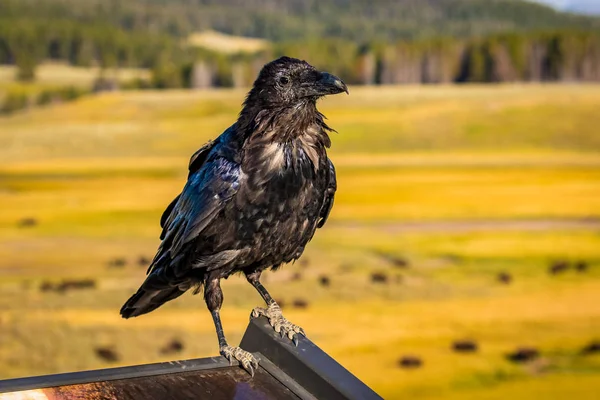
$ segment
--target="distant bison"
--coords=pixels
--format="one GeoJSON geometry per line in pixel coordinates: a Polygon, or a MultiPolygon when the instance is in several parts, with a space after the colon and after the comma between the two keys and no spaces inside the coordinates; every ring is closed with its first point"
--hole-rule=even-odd
{"type": "Polygon", "coordinates": [[[142,256],[140,256],[137,262],[140,267],[148,267],[151,261],[148,257],[142,256]]]}
{"type": "Polygon", "coordinates": [[[389,263],[393,266],[400,268],[407,268],[409,265],[408,261],[405,258],[397,256],[383,252],[376,252],[376,256],[377,255],[382,259],[389,263]]]}
{"type": "Polygon", "coordinates": [[[497,275],[497,281],[503,284],[507,285],[511,283],[513,279],[511,275],[510,274],[505,272],[502,272],[497,275]]]}
{"type": "Polygon", "coordinates": [[[550,266],[548,270],[551,275],[556,275],[564,272],[569,269],[569,265],[568,261],[563,260],[560,260],[553,262],[550,266]]]}
{"type": "Polygon", "coordinates": [[[61,282],[54,283],[47,281],[42,282],[40,286],[39,290],[43,292],[51,292],[64,293],[71,290],[94,289],[96,286],[96,281],[92,279],[83,279],[79,280],[64,280],[61,282]]]}
{"type": "Polygon", "coordinates": [[[588,263],[585,261],[581,260],[576,263],[575,266],[576,271],[582,273],[587,271],[588,269],[588,263]]]}
{"type": "Polygon", "coordinates": [[[18,226],[22,228],[33,227],[37,225],[38,225],[38,221],[34,218],[28,217],[29,218],[25,218],[21,219],[18,223],[18,226]]]}
{"type": "Polygon", "coordinates": [[[478,345],[475,341],[469,340],[459,340],[452,343],[452,348],[455,352],[464,353],[472,353],[477,351],[478,349],[478,345]]]}
{"type": "Polygon", "coordinates": [[[115,362],[119,361],[120,357],[114,349],[110,347],[99,347],[94,350],[97,357],[107,362],[115,362]]]}
{"type": "Polygon", "coordinates": [[[164,347],[160,349],[160,353],[164,355],[177,353],[181,352],[184,348],[183,342],[178,339],[172,339],[171,341],[167,343],[164,347]]]}
{"type": "Polygon", "coordinates": [[[46,281],[45,281],[41,283],[39,289],[41,292],[45,292],[54,291],[54,289],[55,285],[53,283],[46,281]]]}
{"type": "Polygon", "coordinates": [[[541,355],[537,349],[529,347],[524,347],[522,348],[517,348],[514,352],[507,354],[507,359],[513,362],[518,363],[523,363],[532,361],[538,358],[541,355]]]}
{"type": "Polygon", "coordinates": [[[416,356],[412,355],[408,355],[401,357],[400,360],[399,359],[398,364],[401,368],[412,369],[420,368],[423,364],[423,363],[422,359],[416,356]]]}
{"type": "Polygon", "coordinates": [[[595,354],[600,353],[600,341],[592,341],[586,346],[582,349],[581,353],[585,355],[595,354]]]}
{"type": "Polygon", "coordinates": [[[97,286],[95,280],[91,279],[82,279],[80,280],[66,280],[60,283],[59,287],[66,291],[66,290],[77,289],[93,289],[97,286]]]}
{"type": "Polygon", "coordinates": [[[108,266],[112,268],[122,268],[126,266],[127,262],[126,258],[118,257],[113,259],[108,262],[108,266]]]}
{"type": "Polygon", "coordinates": [[[298,298],[292,302],[292,305],[294,308],[305,309],[307,308],[309,304],[306,300],[298,298]]]}
{"type": "Polygon", "coordinates": [[[331,282],[329,277],[325,275],[323,275],[319,277],[319,283],[324,287],[329,287],[331,282]]]}
{"type": "Polygon", "coordinates": [[[388,278],[387,274],[380,272],[375,272],[371,274],[371,281],[374,283],[386,283],[388,282],[388,278]]]}

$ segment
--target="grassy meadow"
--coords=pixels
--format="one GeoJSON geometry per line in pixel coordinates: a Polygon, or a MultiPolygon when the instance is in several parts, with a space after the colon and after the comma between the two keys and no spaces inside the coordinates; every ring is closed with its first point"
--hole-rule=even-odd
{"type": "MultiPolygon", "coordinates": [[[[310,338],[387,399],[500,399],[561,398],[595,399],[600,391],[600,353],[586,354],[581,350],[600,335],[600,87],[591,85],[468,86],[351,88],[351,95],[326,98],[319,105],[333,128],[331,156],[338,169],[339,187],[335,206],[327,226],[318,232],[300,261],[265,276],[265,285],[283,305],[287,318],[304,327],[310,338]],[[506,355],[523,346],[538,349],[540,357],[525,363],[510,362],[506,355]],[[458,353],[451,349],[455,340],[472,340],[479,346],[475,353],[458,353]],[[416,356],[423,362],[420,368],[400,368],[401,357],[416,356]],[[569,269],[550,275],[549,266],[567,262],[569,269]],[[508,285],[497,280],[500,273],[513,279],[508,285]],[[298,299],[309,303],[306,308],[293,306],[298,299]]],[[[160,213],[184,185],[188,158],[202,143],[218,135],[235,120],[245,92],[237,90],[112,93],[0,117],[0,378],[217,355],[217,337],[202,298],[186,295],[145,317],[124,321],[117,310],[141,282],[158,243],[160,213]],[[92,279],[95,287],[59,292],[42,289],[59,281],[92,279]],[[111,348],[118,357],[111,363],[95,355],[98,348],[111,348]],[[184,344],[182,352],[170,353],[163,348],[174,338],[184,344]]],[[[222,316],[226,335],[232,344],[240,341],[251,310],[262,300],[241,276],[224,281],[225,301],[222,316]]]]}
{"type": "MultiPolygon", "coordinates": [[[[9,93],[30,95],[36,95],[45,90],[50,90],[70,86],[87,89],[91,88],[101,72],[99,67],[75,67],[61,63],[55,62],[47,62],[41,64],[36,70],[36,79],[31,82],[22,82],[15,79],[18,72],[16,67],[11,65],[0,65],[0,101],[9,93]]],[[[148,79],[149,75],[149,71],[144,69],[132,68],[121,68],[117,69],[111,69],[104,71],[104,76],[122,82],[126,82],[138,78],[148,79]]]]}

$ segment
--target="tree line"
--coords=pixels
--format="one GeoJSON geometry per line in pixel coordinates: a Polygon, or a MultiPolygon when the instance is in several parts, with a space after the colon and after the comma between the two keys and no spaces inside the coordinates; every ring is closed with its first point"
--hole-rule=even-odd
{"type": "MultiPolygon", "coordinates": [[[[181,65],[177,81],[173,81],[173,70],[166,71],[163,82],[170,78],[170,83],[178,87],[201,88],[215,86],[236,86],[241,87],[250,85],[263,64],[269,60],[282,55],[287,55],[305,59],[318,67],[340,76],[349,84],[419,84],[489,82],[600,82],[600,34],[564,31],[550,33],[530,34],[502,34],[470,39],[442,38],[417,41],[399,41],[395,43],[372,43],[362,44],[340,39],[281,43],[274,45],[272,50],[250,56],[226,56],[205,51],[192,57],[181,65]]],[[[160,75],[155,71],[155,79],[160,75]]]]}
{"type": "Polygon", "coordinates": [[[6,19],[0,16],[0,64],[12,64],[18,67],[19,80],[30,80],[34,78],[36,67],[45,60],[64,61],[71,65],[84,67],[97,65],[105,69],[119,67],[135,67],[152,68],[160,57],[177,49],[173,39],[165,35],[159,35],[141,31],[128,31],[102,23],[83,23],[65,20],[6,19]]]}
{"type": "Polygon", "coordinates": [[[243,86],[251,84],[261,66],[271,59],[284,54],[305,59],[320,68],[332,71],[352,84],[404,84],[466,82],[559,81],[600,81],[600,33],[565,30],[542,33],[491,34],[484,37],[464,38],[447,37],[409,40],[361,42],[340,38],[308,39],[273,43],[271,49],[255,54],[238,54],[228,55],[187,46],[183,41],[170,36],[140,31],[127,31],[110,25],[81,23],[70,21],[50,21],[33,24],[26,20],[12,20],[8,23],[0,17],[0,63],[17,65],[19,78],[23,80],[34,79],[36,66],[44,60],[59,60],[75,66],[97,65],[104,69],[123,67],[151,68],[152,80],[135,82],[129,86],[160,88],[189,87],[193,88],[243,86]]]}
{"type": "Polygon", "coordinates": [[[130,0],[1,0],[0,5],[0,64],[17,65],[19,80],[33,80],[37,65],[46,60],[62,61],[75,66],[100,66],[103,70],[122,67],[136,67],[152,69],[152,80],[131,82],[126,86],[144,88],[249,86],[263,63],[280,55],[296,56],[342,76],[348,83],[361,84],[540,81],[599,81],[600,19],[556,12],[547,7],[518,0],[402,0],[246,0],[130,0]],[[223,54],[188,46],[185,39],[189,33],[211,27],[224,32],[268,38],[274,42],[269,50],[254,54],[223,54]]]}

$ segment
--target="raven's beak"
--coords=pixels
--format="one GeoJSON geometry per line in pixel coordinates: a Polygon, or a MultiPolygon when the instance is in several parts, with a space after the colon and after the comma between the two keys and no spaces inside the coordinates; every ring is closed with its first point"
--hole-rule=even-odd
{"type": "Polygon", "coordinates": [[[349,93],[348,89],[345,83],[339,78],[333,75],[326,72],[321,72],[320,77],[317,81],[316,88],[320,95],[337,94],[343,92],[349,93]]]}

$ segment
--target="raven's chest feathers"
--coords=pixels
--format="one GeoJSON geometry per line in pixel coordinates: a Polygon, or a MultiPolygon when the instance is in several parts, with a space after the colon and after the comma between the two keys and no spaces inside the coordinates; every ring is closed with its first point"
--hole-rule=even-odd
{"type": "Polygon", "coordinates": [[[259,124],[259,128],[255,134],[248,138],[243,147],[244,151],[241,166],[245,176],[243,184],[242,197],[254,204],[261,203],[268,200],[273,201],[290,199],[302,194],[306,190],[315,185],[316,190],[325,190],[327,174],[327,159],[326,148],[330,143],[329,138],[320,120],[316,118],[313,122],[300,124],[285,119],[274,124],[259,124]],[[262,197],[268,195],[268,199],[262,197]]]}
{"type": "Polygon", "coordinates": [[[242,169],[248,176],[250,186],[265,189],[269,188],[286,196],[301,189],[306,184],[318,179],[320,175],[325,175],[323,170],[326,158],[325,148],[319,141],[318,133],[319,127],[310,127],[304,135],[284,141],[269,138],[270,134],[254,140],[247,145],[242,169]]]}
{"type": "Polygon", "coordinates": [[[304,131],[295,135],[283,135],[274,129],[249,138],[244,145],[244,154],[241,166],[243,178],[235,198],[235,217],[238,222],[238,238],[248,242],[265,257],[264,261],[272,265],[287,262],[299,256],[307,243],[313,236],[324,201],[328,183],[329,172],[326,148],[329,139],[324,129],[316,123],[306,126],[304,131]]]}

